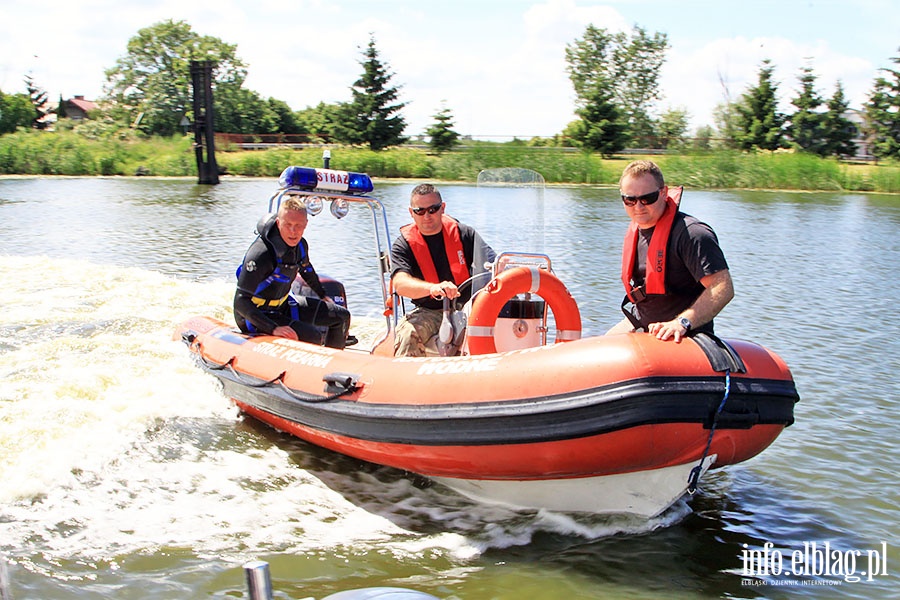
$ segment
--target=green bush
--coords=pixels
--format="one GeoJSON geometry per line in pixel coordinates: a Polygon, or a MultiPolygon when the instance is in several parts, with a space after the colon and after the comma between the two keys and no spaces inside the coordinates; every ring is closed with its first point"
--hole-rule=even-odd
{"type": "MultiPolygon", "coordinates": [[[[196,162],[192,136],[175,135],[169,138],[146,138],[130,130],[115,129],[107,124],[90,122],[73,126],[63,123],[57,132],[21,130],[0,136],[0,174],[63,175],[132,175],[137,173],[160,176],[196,176],[196,162]]],[[[634,156],[616,156],[609,159],[572,149],[517,141],[508,143],[475,142],[438,155],[424,148],[398,147],[377,152],[357,147],[331,147],[331,168],[364,173],[381,178],[408,178],[474,182],[483,168],[518,167],[539,171],[547,183],[616,185],[623,168],[634,156]]],[[[900,164],[890,162],[877,165],[857,165],[798,152],[770,152],[748,153],[727,150],[686,152],[648,157],[659,163],[669,182],[697,189],[733,188],[809,190],[843,190],[900,193],[900,164]]],[[[216,151],[216,159],[222,173],[250,177],[277,177],[287,165],[322,166],[323,147],[297,149],[286,147],[241,151],[226,145],[216,151]]]]}

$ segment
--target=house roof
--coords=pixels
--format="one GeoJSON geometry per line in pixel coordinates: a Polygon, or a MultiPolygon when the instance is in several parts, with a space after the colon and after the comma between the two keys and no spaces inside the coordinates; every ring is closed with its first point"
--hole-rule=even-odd
{"type": "Polygon", "coordinates": [[[83,96],[77,96],[67,101],[67,102],[72,105],[80,109],[86,113],[93,110],[97,109],[98,105],[94,102],[89,100],[85,100],[83,96]]]}

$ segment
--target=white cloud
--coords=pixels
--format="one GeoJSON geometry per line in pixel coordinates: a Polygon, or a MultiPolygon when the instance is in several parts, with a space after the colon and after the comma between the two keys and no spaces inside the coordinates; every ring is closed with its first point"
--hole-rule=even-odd
{"type": "MultiPolygon", "coordinates": [[[[683,106],[692,114],[692,127],[712,122],[712,109],[723,100],[723,82],[734,99],[756,82],[760,61],[771,58],[785,109],[796,89],[797,75],[809,56],[822,95],[829,97],[839,78],[852,105],[861,107],[880,66],[889,66],[898,42],[886,39],[899,9],[881,0],[854,5],[862,18],[874,14],[883,15],[865,27],[854,25],[849,1],[815,12],[831,19],[820,26],[797,28],[815,36],[795,39],[783,31],[790,23],[763,18],[747,23],[759,11],[745,10],[741,20],[728,19],[728,2],[717,2],[708,19],[726,19],[727,27],[696,23],[696,6],[677,12],[661,2],[596,4],[591,0],[498,1],[484,0],[451,0],[366,2],[361,0],[141,0],[84,0],[78,3],[48,0],[40,4],[6,2],[0,22],[0,91],[24,92],[23,76],[29,71],[54,101],[60,94],[99,97],[105,73],[127,50],[127,42],[140,29],[166,19],[186,20],[195,32],[237,45],[237,53],[249,66],[247,86],[264,96],[282,99],[295,109],[349,99],[352,82],[361,74],[361,51],[373,33],[381,57],[395,73],[392,83],[400,86],[409,135],[424,131],[445,100],[461,133],[479,136],[554,135],[573,118],[574,96],[566,71],[565,46],[582,36],[588,23],[614,31],[628,31],[635,24],[670,33],[671,48],[661,77],[665,98],[659,109],[683,106]],[[692,10],[694,20],[679,21],[692,10]]],[[[798,23],[810,13],[794,10],[798,23]]]]}
{"type": "Polygon", "coordinates": [[[671,49],[661,77],[665,98],[660,107],[686,107],[691,114],[692,127],[708,124],[712,126],[712,110],[728,97],[734,101],[758,82],[758,74],[764,60],[769,59],[774,67],[773,78],[776,84],[781,110],[792,111],[790,102],[799,92],[798,77],[803,66],[810,66],[817,78],[816,89],[825,100],[833,95],[837,80],[841,79],[845,95],[853,107],[860,108],[871,86],[876,68],[865,59],[838,54],[829,48],[827,42],[800,43],[782,38],[738,38],[717,39],[686,53],[677,48],[671,49]]]}

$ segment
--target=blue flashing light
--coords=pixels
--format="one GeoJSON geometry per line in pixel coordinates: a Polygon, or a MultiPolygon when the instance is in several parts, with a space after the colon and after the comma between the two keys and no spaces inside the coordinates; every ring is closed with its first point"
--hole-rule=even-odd
{"type": "Polygon", "coordinates": [[[372,181],[367,174],[341,171],[329,169],[320,169],[296,166],[288,166],[279,177],[279,184],[281,188],[297,188],[307,190],[314,190],[344,192],[352,194],[362,194],[371,192],[374,188],[372,181]]]}
{"type": "Polygon", "coordinates": [[[288,188],[315,189],[318,182],[316,169],[312,168],[295,166],[288,166],[282,173],[279,178],[279,184],[281,188],[288,188]]]}
{"type": "Polygon", "coordinates": [[[349,177],[349,189],[355,193],[370,193],[374,188],[373,182],[367,174],[361,173],[348,173],[349,177]]]}

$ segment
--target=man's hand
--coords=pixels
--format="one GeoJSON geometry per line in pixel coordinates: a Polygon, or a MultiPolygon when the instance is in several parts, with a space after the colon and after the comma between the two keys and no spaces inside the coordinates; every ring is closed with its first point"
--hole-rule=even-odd
{"type": "Polygon", "coordinates": [[[674,342],[679,343],[687,335],[687,330],[679,321],[677,318],[670,321],[664,322],[651,323],[648,327],[648,331],[651,335],[655,335],[659,339],[665,341],[674,337],[674,342]]]}
{"type": "Polygon", "coordinates": [[[450,299],[454,299],[460,296],[459,290],[454,283],[448,281],[444,281],[437,284],[433,284],[430,289],[430,296],[436,299],[441,300],[445,296],[450,299]]]}
{"type": "Polygon", "coordinates": [[[288,326],[278,326],[273,330],[272,335],[286,338],[294,340],[298,340],[298,336],[295,330],[288,326]]]}

